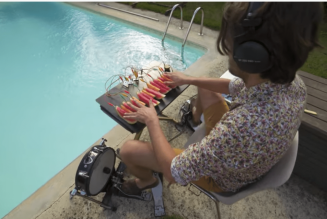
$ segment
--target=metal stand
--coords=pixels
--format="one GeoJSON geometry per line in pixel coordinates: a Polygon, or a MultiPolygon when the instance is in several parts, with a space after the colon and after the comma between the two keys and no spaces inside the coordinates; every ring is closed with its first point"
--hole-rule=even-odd
{"type": "Polygon", "coordinates": [[[163,216],[165,215],[165,211],[162,196],[162,183],[161,181],[158,173],[154,173],[154,176],[159,180],[159,184],[156,187],[152,188],[152,193],[154,201],[155,207],[155,215],[156,217],[163,216]]]}

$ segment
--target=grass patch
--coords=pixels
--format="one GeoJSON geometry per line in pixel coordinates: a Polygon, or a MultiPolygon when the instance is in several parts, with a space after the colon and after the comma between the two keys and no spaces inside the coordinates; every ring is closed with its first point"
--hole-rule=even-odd
{"type": "Polygon", "coordinates": [[[173,215],[171,216],[165,216],[161,218],[163,219],[185,219],[182,217],[177,215],[173,215]]]}
{"type": "Polygon", "coordinates": [[[315,49],[310,53],[308,58],[306,62],[300,69],[304,71],[320,77],[325,78],[327,79],[327,23],[326,21],[321,25],[319,33],[319,40],[320,44],[324,47],[323,49],[317,48],[315,49]]]}
{"type": "MultiPolygon", "coordinates": [[[[216,30],[220,29],[222,14],[222,10],[225,3],[223,2],[188,2],[183,8],[183,21],[191,21],[194,12],[196,8],[201,7],[204,11],[204,20],[203,25],[211,29],[216,30]]],[[[152,11],[157,13],[164,14],[169,9],[173,7],[178,2],[160,2],[156,3],[144,2],[137,3],[135,8],[152,11]],[[169,5],[171,7],[165,7],[169,5]]],[[[194,23],[201,24],[201,20],[202,14],[199,10],[194,19],[194,23]]],[[[180,15],[181,13],[179,8],[176,8],[172,16],[180,20],[180,15]]],[[[121,2],[119,3],[130,5],[134,2],[121,2]]]]}
{"type": "MultiPolygon", "coordinates": [[[[315,49],[310,53],[308,58],[304,65],[300,69],[314,75],[321,76],[319,77],[327,78],[327,16],[325,15],[324,21],[320,28],[319,35],[319,40],[324,49],[315,49]]],[[[188,2],[184,8],[183,6],[183,21],[191,21],[194,12],[197,7],[202,7],[204,11],[204,26],[214,30],[220,30],[224,2],[188,2]]],[[[136,8],[144,10],[147,10],[163,14],[169,9],[173,7],[178,2],[160,2],[156,3],[144,2],[140,2],[136,4],[136,8]]],[[[199,11],[195,17],[194,23],[199,24],[201,23],[201,11],[199,11]]],[[[180,11],[178,7],[173,13],[173,17],[180,19],[180,11]]],[[[119,2],[123,4],[132,5],[133,2],[119,2]]],[[[325,9],[325,14],[327,11],[327,3],[324,3],[325,9]]]]}

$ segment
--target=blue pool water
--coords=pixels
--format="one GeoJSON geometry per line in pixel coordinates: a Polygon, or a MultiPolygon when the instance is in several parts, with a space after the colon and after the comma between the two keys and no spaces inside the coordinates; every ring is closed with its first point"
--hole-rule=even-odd
{"type": "Polygon", "coordinates": [[[124,68],[129,65],[142,66],[154,60],[163,60],[177,69],[182,71],[203,55],[204,51],[186,46],[184,53],[184,62],[181,61],[180,53],[181,43],[166,38],[165,43],[166,51],[161,47],[161,35],[137,28],[133,25],[86,11],[63,3],[0,3],[0,138],[2,157],[0,161],[0,219],[55,175],[113,127],[117,124],[103,113],[95,100],[105,92],[104,84],[108,77],[114,74],[122,73],[124,68]]]}

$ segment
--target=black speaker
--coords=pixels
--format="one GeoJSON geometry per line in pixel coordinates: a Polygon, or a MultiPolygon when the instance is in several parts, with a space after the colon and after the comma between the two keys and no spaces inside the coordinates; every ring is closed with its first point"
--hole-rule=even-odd
{"type": "Polygon", "coordinates": [[[263,2],[253,2],[250,3],[245,16],[239,24],[235,24],[234,33],[233,57],[239,68],[244,71],[248,73],[261,73],[268,70],[272,67],[272,62],[273,58],[271,54],[271,45],[269,41],[268,31],[268,27],[264,25],[261,18],[256,16],[255,12],[263,5],[263,2]]]}

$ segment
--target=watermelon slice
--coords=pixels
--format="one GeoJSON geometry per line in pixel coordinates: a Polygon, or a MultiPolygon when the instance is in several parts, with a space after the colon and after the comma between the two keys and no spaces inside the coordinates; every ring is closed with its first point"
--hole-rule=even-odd
{"type": "Polygon", "coordinates": [[[144,96],[143,96],[139,93],[137,93],[138,96],[140,100],[148,105],[149,105],[149,99],[148,99],[144,96]]]}
{"type": "Polygon", "coordinates": [[[135,101],[135,100],[131,98],[130,100],[133,105],[137,107],[139,107],[135,101]]]}
{"type": "Polygon", "coordinates": [[[176,88],[176,86],[167,85],[163,82],[172,82],[172,80],[164,76],[157,78],[160,79],[164,84],[164,85],[168,86],[173,89],[174,88],[176,88]]]}
{"type": "MultiPolygon", "coordinates": [[[[159,87],[160,91],[160,93],[165,94],[169,92],[169,89],[167,89],[157,84],[153,81],[150,82],[150,83],[155,86],[159,87]]],[[[159,83],[158,81],[157,83],[159,83]]]]}
{"type": "Polygon", "coordinates": [[[149,100],[151,99],[153,104],[155,105],[153,106],[156,106],[160,104],[160,102],[145,94],[146,93],[138,92],[137,94],[140,100],[144,102],[149,106],[149,100]]]}
{"type": "Polygon", "coordinates": [[[147,83],[147,86],[152,89],[156,91],[160,91],[161,90],[157,87],[149,83],[147,83]]]}
{"type": "Polygon", "coordinates": [[[155,106],[160,104],[160,102],[156,100],[152,97],[146,93],[144,92],[140,92],[140,94],[144,96],[148,99],[151,99],[153,103],[155,106]]]}
{"type": "Polygon", "coordinates": [[[128,113],[132,113],[133,112],[128,109],[123,105],[122,104],[120,108],[124,110],[128,113]]]}
{"type": "Polygon", "coordinates": [[[123,102],[123,106],[129,110],[133,112],[136,112],[136,110],[129,106],[127,102],[123,102]]]}
{"type": "Polygon", "coordinates": [[[164,75],[161,77],[163,80],[164,81],[172,81],[170,78],[164,75]]]}
{"type": "Polygon", "coordinates": [[[155,79],[154,82],[162,86],[167,89],[171,89],[169,87],[164,84],[164,82],[159,79],[155,79]]]}
{"type": "Polygon", "coordinates": [[[152,97],[153,98],[155,98],[155,95],[152,94],[147,92],[147,91],[143,89],[142,92],[152,97]]]}
{"type": "Polygon", "coordinates": [[[147,92],[152,94],[156,96],[155,97],[158,99],[161,99],[165,97],[165,95],[161,94],[161,93],[156,91],[149,88],[145,88],[145,89],[147,92]]]}
{"type": "Polygon", "coordinates": [[[134,97],[129,99],[131,100],[131,102],[134,106],[139,107],[137,103],[135,102],[139,102],[138,103],[145,106],[146,104],[143,102],[134,97]]]}
{"type": "Polygon", "coordinates": [[[125,113],[126,113],[128,112],[124,110],[117,106],[115,108],[118,115],[123,119],[130,124],[135,124],[137,121],[133,119],[127,119],[123,117],[125,113]]]}

